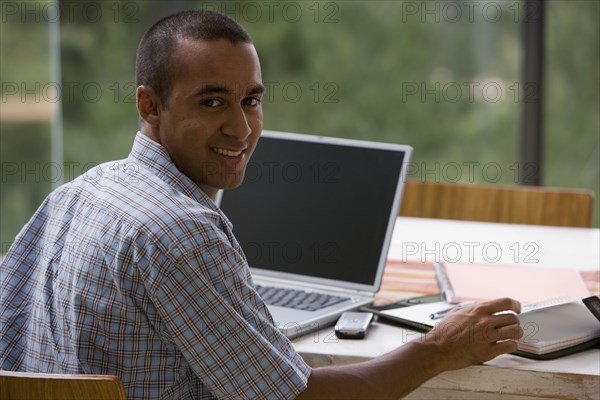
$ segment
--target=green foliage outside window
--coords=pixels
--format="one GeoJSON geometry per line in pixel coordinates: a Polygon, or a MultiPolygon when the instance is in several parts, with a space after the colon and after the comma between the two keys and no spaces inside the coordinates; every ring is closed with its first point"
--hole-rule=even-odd
{"type": "MultiPolygon", "coordinates": [[[[269,129],[409,144],[416,148],[410,177],[426,180],[516,184],[520,165],[518,161],[522,101],[538,101],[520,76],[522,57],[521,33],[528,16],[522,1],[501,1],[297,1],[293,2],[107,1],[61,1],[61,41],[62,83],[48,82],[48,21],[55,17],[51,3],[40,1],[2,2],[0,41],[1,108],[0,143],[2,174],[0,193],[0,254],[6,248],[49,191],[58,174],[67,182],[100,162],[127,157],[137,126],[134,77],[134,53],[141,35],[157,18],[184,8],[202,7],[223,12],[238,20],[251,34],[260,55],[267,92],[264,98],[265,128],[269,129]],[[64,165],[50,165],[49,122],[44,113],[56,100],[50,87],[59,85],[64,117],[64,165]]],[[[600,70],[600,4],[596,1],[551,1],[547,3],[544,109],[543,185],[548,186],[588,188],[599,194],[600,70]]],[[[594,226],[599,226],[599,201],[596,201],[594,226]]]]}

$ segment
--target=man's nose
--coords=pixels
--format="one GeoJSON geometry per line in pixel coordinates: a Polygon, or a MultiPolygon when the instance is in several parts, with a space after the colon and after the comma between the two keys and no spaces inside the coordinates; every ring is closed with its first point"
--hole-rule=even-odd
{"type": "Polygon", "coordinates": [[[236,137],[240,139],[244,139],[249,136],[252,132],[251,128],[246,117],[243,107],[241,106],[234,107],[230,110],[230,114],[222,130],[224,134],[228,136],[232,136],[236,137]]]}

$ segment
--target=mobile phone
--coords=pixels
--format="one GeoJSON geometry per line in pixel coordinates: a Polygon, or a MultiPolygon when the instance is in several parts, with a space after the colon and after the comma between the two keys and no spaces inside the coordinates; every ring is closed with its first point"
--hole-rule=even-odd
{"type": "Polygon", "coordinates": [[[344,312],[338,320],[334,328],[335,335],[339,338],[346,339],[361,339],[365,337],[368,328],[373,318],[373,313],[367,312],[344,312]]]}

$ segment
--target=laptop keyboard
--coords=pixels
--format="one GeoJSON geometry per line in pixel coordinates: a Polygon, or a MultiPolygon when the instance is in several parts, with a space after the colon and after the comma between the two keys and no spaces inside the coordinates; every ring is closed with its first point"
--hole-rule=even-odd
{"type": "Polygon", "coordinates": [[[343,302],[350,299],[347,297],[339,296],[322,293],[305,291],[300,289],[296,289],[268,286],[256,285],[256,289],[263,300],[267,305],[284,307],[307,311],[314,311],[343,302]]]}

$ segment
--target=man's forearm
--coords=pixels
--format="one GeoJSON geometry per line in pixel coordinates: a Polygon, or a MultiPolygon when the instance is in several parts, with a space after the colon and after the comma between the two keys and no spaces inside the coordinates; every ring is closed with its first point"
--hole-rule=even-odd
{"type": "Polygon", "coordinates": [[[424,342],[417,339],[393,351],[375,359],[356,364],[337,367],[326,367],[314,369],[309,379],[307,388],[297,399],[398,399],[412,391],[431,378],[443,371],[441,365],[436,361],[442,358],[437,344],[424,342]]]}

